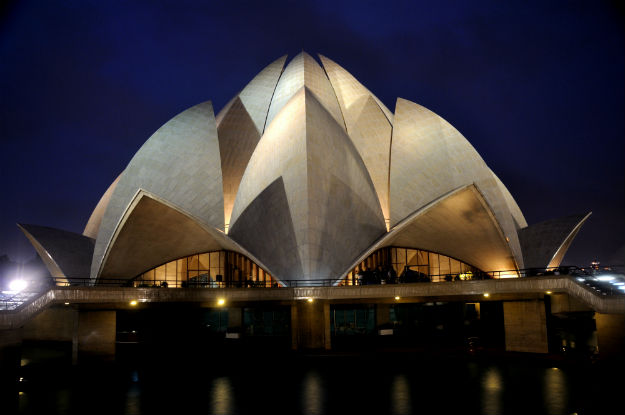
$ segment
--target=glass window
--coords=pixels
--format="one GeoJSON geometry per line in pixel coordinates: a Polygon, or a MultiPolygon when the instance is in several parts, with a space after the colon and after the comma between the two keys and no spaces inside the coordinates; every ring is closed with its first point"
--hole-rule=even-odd
{"type": "Polygon", "coordinates": [[[176,261],[173,261],[166,264],[166,281],[168,284],[168,286],[172,287],[176,285],[176,279],[177,275],[176,268],[176,261]]]}
{"type": "Polygon", "coordinates": [[[218,268],[220,265],[219,259],[220,255],[220,252],[218,251],[214,252],[211,252],[210,255],[210,267],[213,268],[218,268]]]}
{"type": "Polygon", "coordinates": [[[451,269],[451,273],[454,274],[459,274],[463,271],[461,269],[461,265],[460,261],[456,260],[457,259],[450,258],[451,269]]]}
{"type": "Polygon", "coordinates": [[[177,277],[178,281],[186,281],[187,279],[187,258],[185,258],[177,260],[177,277]]]}
{"type": "Polygon", "coordinates": [[[197,270],[199,269],[198,264],[199,266],[198,255],[193,255],[189,257],[188,258],[188,269],[191,270],[197,270]]]}
{"type": "Polygon", "coordinates": [[[155,278],[157,282],[164,281],[166,280],[166,267],[165,265],[161,265],[155,269],[155,278]]]}
{"type": "Polygon", "coordinates": [[[449,257],[443,256],[444,255],[439,255],[439,260],[440,274],[443,275],[449,274],[451,273],[449,257]]]}
{"type": "Polygon", "coordinates": [[[439,268],[439,258],[438,254],[432,253],[430,253],[429,256],[430,271],[430,275],[440,275],[439,268]]]}
{"type": "Polygon", "coordinates": [[[428,252],[426,251],[419,250],[417,256],[418,254],[418,265],[428,265],[428,252]]]}
{"type": "Polygon", "coordinates": [[[199,254],[199,270],[208,270],[209,268],[209,253],[199,254]]]}

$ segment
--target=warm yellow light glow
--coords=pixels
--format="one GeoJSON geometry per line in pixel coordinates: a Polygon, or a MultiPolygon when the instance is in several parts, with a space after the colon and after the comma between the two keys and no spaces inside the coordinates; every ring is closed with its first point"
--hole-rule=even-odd
{"type": "Polygon", "coordinates": [[[546,291],[546,294],[550,295],[551,293],[552,295],[552,291],[546,291]]]}
{"type": "Polygon", "coordinates": [[[308,298],[307,301],[307,302],[312,303],[313,301],[313,299],[312,298],[308,298]]]}
{"type": "Polygon", "coordinates": [[[131,306],[135,306],[137,305],[137,301],[136,300],[132,300],[130,303],[131,306]]]}
{"type": "Polygon", "coordinates": [[[219,306],[223,306],[225,303],[225,299],[221,298],[219,299],[218,299],[217,303],[219,306]]]}
{"type": "Polygon", "coordinates": [[[64,305],[69,305],[70,303],[69,302],[65,302],[64,305]]]}
{"type": "Polygon", "coordinates": [[[399,296],[395,296],[395,300],[399,300],[401,298],[399,296]]]}
{"type": "Polygon", "coordinates": [[[484,293],[483,296],[485,297],[489,297],[490,294],[488,293],[484,293]]]}

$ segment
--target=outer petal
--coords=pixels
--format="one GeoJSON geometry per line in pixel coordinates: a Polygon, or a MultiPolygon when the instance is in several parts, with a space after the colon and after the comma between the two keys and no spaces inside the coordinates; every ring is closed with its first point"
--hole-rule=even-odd
{"type": "Polygon", "coordinates": [[[531,268],[558,267],[562,261],[567,250],[583,224],[590,217],[591,213],[579,215],[573,215],[541,222],[524,228],[519,230],[519,237],[523,251],[524,258],[526,267],[531,268]]]}
{"type": "Polygon", "coordinates": [[[72,232],[42,226],[22,224],[17,225],[24,233],[34,247],[53,277],[58,278],[62,278],[69,282],[75,278],[83,279],[88,278],[95,242],[92,238],[72,232]]]}
{"type": "Polygon", "coordinates": [[[500,270],[516,270],[513,255],[493,212],[483,196],[474,185],[467,185],[451,191],[413,213],[372,246],[343,272],[342,276],[376,250],[388,246],[400,246],[413,247],[446,255],[460,260],[485,271],[500,270]]]}
{"type": "Polygon", "coordinates": [[[196,218],[152,194],[139,190],[123,216],[111,241],[110,247],[104,259],[100,279],[113,278],[130,279],[147,270],[176,259],[197,253],[225,249],[239,252],[249,256],[248,252],[232,241],[222,231],[206,225],[196,218]]]}
{"type": "Polygon", "coordinates": [[[479,155],[466,139],[452,126],[438,115],[419,105],[400,98],[397,103],[394,121],[391,155],[390,190],[391,210],[391,226],[395,225],[413,212],[452,190],[470,184],[475,183],[494,213],[508,243],[518,266],[522,269],[523,261],[515,225],[505,199],[493,175],[479,155]]]}
{"type": "Polygon", "coordinates": [[[91,270],[91,279],[99,278],[104,257],[108,254],[112,237],[117,231],[122,217],[139,189],[145,190],[169,202],[198,219],[202,224],[219,229],[223,229],[223,192],[218,139],[211,102],[205,102],[189,109],[175,117],[154,133],[135,155],[125,170],[114,191],[103,218],[96,243],[91,270]]]}
{"type": "Polygon", "coordinates": [[[91,238],[96,239],[98,234],[102,219],[110,201],[110,199],[121,177],[121,173],[112,183],[103,195],[96,206],[89,219],[87,223],[83,232],[83,236],[84,235],[91,238]]]}

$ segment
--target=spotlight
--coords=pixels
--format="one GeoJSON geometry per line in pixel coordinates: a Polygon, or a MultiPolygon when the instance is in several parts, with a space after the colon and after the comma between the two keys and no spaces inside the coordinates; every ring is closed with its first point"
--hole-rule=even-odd
{"type": "Polygon", "coordinates": [[[312,298],[308,298],[307,301],[308,303],[312,303],[313,301],[313,299],[312,298]]]}
{"type": "Polygon", "coordinates": [[[395,296],[395,300],[400,300],[400,297],[399,296],[395,296]]]}
{"type": "Polygon", "coordinates": [[[221,298],[219,299],[218,299],[217,303],[219,306],[223,306],[225,303],[225,299],[221,298]]]}
{"type": "Polygon", "coordinates": [[[28,283],[24,280],[20,279],[15,279],[17,280],[12,280],[9,284],[9,289],[10,291],[19,292],[23,290],[27,287],[28,283]]]}
{"type": "Polygon", "coordinates": [[[132,300],[131,302],[130,300],[130,304],[131,306],[135,306],[137,305],[137,301],[136,300],[132,300]]]}
{"type": "Polygon", "coordinates": [[[490,294],[488,293],[484,293],[483,296],[485,297],[489,297],[490,294]]]}

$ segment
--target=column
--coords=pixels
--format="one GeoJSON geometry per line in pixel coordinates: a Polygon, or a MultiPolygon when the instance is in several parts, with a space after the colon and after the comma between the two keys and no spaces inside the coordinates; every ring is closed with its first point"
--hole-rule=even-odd
{"type": "Polygon", "coordinates": [[[548,346],[545,305],[543,300],[530,300],[528,301],[509,301],[503,303],[504,319],[505,339],[506,351],[512,351],[536,353],[548,353],[548,346]]]}
{"type": "Polygon", "coordinates": [[[330,318],[330,306],[327,301],[317,300],[310,302],[303,300],[293,302],[291,309],[292,349],[296,350],[309,349],[320,349],[331,350],[330,318]]]}
{"type": "Polygon", "coordinates": [[[108,359],[113,359],[115,355],[116,325],[116,311],[80,311],[78,320],[77,333],[73,336],[76,343],[72,346],[77,347],[77,354],[83,357],[94,357],[108,359]]]}
{"type": "Polygon", "coordinates": [[[625,343],[625,315],[619,314],[607,314],[595,313],[597,339],[600,359],[624,359],[625,343]]]}

